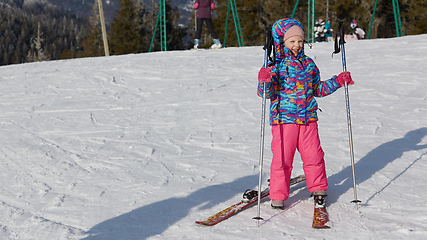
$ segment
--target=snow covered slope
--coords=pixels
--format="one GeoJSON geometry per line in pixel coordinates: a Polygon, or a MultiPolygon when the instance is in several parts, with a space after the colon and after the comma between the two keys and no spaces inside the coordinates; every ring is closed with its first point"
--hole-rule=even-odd
{"type": "MultiPolygon", "coordinates": [[[[355,82],[350,91],[358,196],[362,202],[357,212],[353,203],[353,193],[348,142],[344,89],[319,100],[319,123],[320,135],[325,153],[330,186],[328,200],[330,218],[333,228],[329,230],[313,230],[311,226],[313,204],[303,183],[295,186],[283,212],[270,209],[267,200],[261,204],[261,216],[265,219],[258,228],[253,218],[256,214],[255,206],[213,227],[195,226],[194,221],[204,219],[214,213],[239,201],[244,190],[257,187],[258,176],[261,100],[256,94],[257,73],[263,62],[263,47],[250,47],[203,51],[176,51],[22,64],[1,67],[0,121],[1,127],[0,150],[0,239],[280,239],[423,239],[427,233],[426,182],[427,162],[427,95],[426,90],[427,34],[400,38],[354,41],[346,44],[347,64],[355,82]]],[[[324,80],[342,71],[340,54],[331,58],[333,43],[317,43],[305,52],[316,61],[324,80]]],[[[271,133],[267,127],[264,187],[269,175],[271,133]]],[[[297,154],[294,165],[294,175],[302,173],[301,160],[297,154]]]]}

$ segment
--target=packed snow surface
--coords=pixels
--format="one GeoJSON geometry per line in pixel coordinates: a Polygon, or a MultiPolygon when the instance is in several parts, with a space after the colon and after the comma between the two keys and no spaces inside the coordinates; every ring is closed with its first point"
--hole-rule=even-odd
{"type": "MultiPolygon", "coordinates": [[[[260,227],[253,218],[258,213],[256,205],[212,227],[202,227],[194,223],[240,201],[245,189],[257,189],[258,184],[262,99],[256,95],[257,73],[263,63],[264,51],[261,46],[214,50],[161,52],[11,65],[1,67],[0,121],[1,125],[0,152],[0,239],[83,239],[87,240],[148,239],[337,239],[424,239],[427,234],[427,180],[427,78],[427,34],[397,38],[354,41],[346,43],[347,69],[351,72],[355,85],[349,87],[358,199],[362,201],[356,211],[354,197],[344,88],[329,96],[319,99],[319,130],[325,156],[329,185],[327,204],[332,228],[328,230],[312,230],[313,204],[304,182],[293,187],[284,211],[271,210],[268,200],[262,202],[260,227]]],[[[305,46],[306,54],[314,59],[324,80],[342,72],[341,54],[332,56],[333,43],[316,43],[310,48],[305,46]]],[[[271,132],[266,126],[263,187],[267,186],[269,175],[271,132]]],[[[296,154],[293,172],[295,176],[303,173],[301,158],[296,154]]]]}

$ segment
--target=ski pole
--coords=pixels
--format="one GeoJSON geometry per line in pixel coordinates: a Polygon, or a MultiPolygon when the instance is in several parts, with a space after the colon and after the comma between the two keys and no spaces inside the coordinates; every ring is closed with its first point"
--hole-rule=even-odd
{"type": "MultiPolygon", "coordinates": [[[[260,211],[261,193],[263,165],[264,147],[265,125],[266,100],[266,84],[264,81],[263,86],[263,93],[262,106],[261,127],[260,148],[259,171],[258,196],[257,216],[252,219],[258,220],[257,221],[257,227],[259,227],[259,220],[263,220],[263,219],[260,215],[260,211]]],[[[264,28],[265,34],[265,44],[263,48],[265,52],[264,57],[264,63],[263,67],[267,68],[268,66],[269,49],[271,42],[271,28],[272,27],[268,26],[264,28]]]]}
{"type": "MultiPolygon", "coordinates": [[[[354,159],[353,140],[352,135],[351,116],[350,115],[350,104],[348,86],[347,82],[345,82],[345,97],[346,101],[347,117],[348,129],[349,141],[350,153],[352,172],[353,181],[354,199],[351,203],[355,203],[356,209],[358,209],[358,203],[362,201],[357,199],[356,180],[355,168],[354,159]]],[[[344,35],[343,22],[339,22],[338,30],[340,37],[339,43],[341,50],[342,59],[343,71],[347,71],[345,52],[345,48],[344,44],[346,43],[344,39],[344,35]]],[[[340,49],[339,48],[337,49],[338,44],[337,43],[337,39],[336,37],[335,52],[333,53],[339,53],[340,49]]]]}

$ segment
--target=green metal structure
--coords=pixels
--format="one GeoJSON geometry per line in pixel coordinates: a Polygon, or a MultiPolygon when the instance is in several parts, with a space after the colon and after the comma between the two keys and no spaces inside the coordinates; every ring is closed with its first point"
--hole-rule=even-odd
{"type": "Polygon", "coordinates": [[[151,52],[158,25],[160,22],[160,39],[161,51],[167,51],[167,46],[166,27],[166,7],[165,0],[160,0],[159,12],[152,38],[150,46],[149,52],[151,52]]]}
{"type": "MultiPolygon", "coordinates": [[[[397,37],[403,36],[401,20],[399,5],[399,4],[398,0],[392,0],[394,16],[395,20],[396,32],[397,37]]],[[[376,0],[374,8],[373,13],[371,20],[367,37],[369,40],[373,22],[375,15],[376,7],[377,9],[378,0],[376,0]]]]}
{"type": "Polygon", "coordinates": [[[403,36],[402,29],[401,18],[400,13],[399,4],[398,0],[392,0],[393,4],[393,9],[394,13],[395,21],[397,36],[398,37],[403,36]]]}
{"type": "Polygon", "coordinates": [[[299,2],[299,0],[297,0],[294,7],[291,18],[294,18],[295,13],[299,2]]]}
{"type": "Polygon", "coordinates": [[[166,27],[166,7],[165,0],[160,0],[159,12],[160,18],[160,37],[161,51],[167,51],[167,46],[166,27]]]}
{"type": "Polygon", "coordinates": [[[223,46],[225,47],[226,45],[226,41],[228,25],[229,13],[231,7],[231,9],[235,26],[236,33],[239,46],[240,47],[244,46],[243,38],[241,28],[238,14],[235,0],[229,0],[228,3],[227,13],[226,20],[225,30],[223,46]]]}
{"type": "Polygon", "coordinates": [[[307,42],[312,43],[316,42],[315,41],[314,27],[315,25],[315,0],[308,0],[308,18],[307,37],[307,42]]]}

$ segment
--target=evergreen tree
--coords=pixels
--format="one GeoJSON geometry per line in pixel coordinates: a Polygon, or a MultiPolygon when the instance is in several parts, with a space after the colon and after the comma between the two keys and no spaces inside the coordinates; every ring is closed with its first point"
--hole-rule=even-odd
{"type": "Polygon", "coordinates": [[[83,55],[84,57],[88,57],[105,56],[104,48],[103,43],[101,26],[99,8],[98,0],[94,0],[94,5],[93,3],[91,14],[92,14],[88,21],[89,21],[90,26],[88,30],[88,34],[85,36],[85,40],[83,42],[83,55]]]}
{"type": "Polygon", "coordinates": [[[427,9],[427,0],[409,0],[405,1],[400,1],[406,5],[401,14],[403,18],[402,23],[404,26],[404,30],[409,34],[423,34],[427,33],[427,15],[425,14],[427,9]]]}
{"type": "Polygon", "coordinates": [[[41,36],[40,22],[38,25],[38,32],[37,36],[34,41],[35,42],[35,46],[36,50],[37,61],[45,61],[50,59],[45,55],[44,50],[43,44],[44,40],[41,36]]]}
{"type": "Polygon", "coordinates": [[[265,5],[261,1],[253,0],[239,0],[240,9],[239,16],[242,30],[242,34],[244,37],[244,43],[246,46],[261,45],[263,44],[265,39],[263,30],[267,23],[261,16],[263,16],[265,11],[264,9],[265,5]]]}
{"type": "Polygon", "coordinates": [[[111,23],[111,27],[112,31],[110,35],[111,49],[111,53],[115,55],[133,53],[139,53],[144,51],[145,47],[144,40],[145,30],[142,26],[142,21],[145,10],[137,4],[136,0],[120,0],[120,10],[116,11],[113,22],[111,23]]]}
{"type": "Polygon", "coordinates": [[[80,55],[75,51],[76,41],[76,37],[79,27],[76,26],[83,21],[73,18],[69,15],[50,5],[49,6],[43,3],[34,3],[20,0],[18,1],[8,1],[8,4],[0,4],[0,50],[3,54],[0,54],[0,64],[14,64],[41,60],[58,59],[61,57],[61,53],[65,50],[71,51],[70,57],[77,57],[80,55]]]}
{"type": "Polygon", "coordinates": [[[183,40],[187,33],[186,33],[188,28],[186,27],[182,27],[178,24],[178,20],[180,17],[179,11],[178,11],[177,7],[172,8],[172,0],[167,0],[166,3],[166,21],[167,43],[167,49],[170,50],[182,50],[187,48],[183,40]]]}

